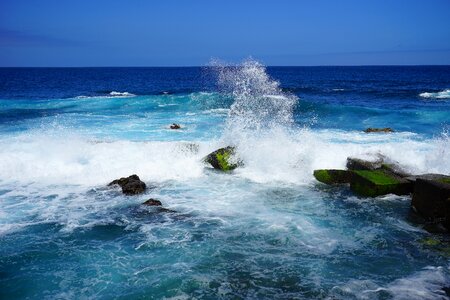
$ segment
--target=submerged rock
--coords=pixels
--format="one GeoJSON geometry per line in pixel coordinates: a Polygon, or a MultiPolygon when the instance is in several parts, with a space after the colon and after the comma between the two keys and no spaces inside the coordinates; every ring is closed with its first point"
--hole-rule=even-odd
{"type": "Polygon", "coordinates": [[[328,184],[337,184],[350,183],[351,177],[351,172],[346,170],[325,169],[322,169],[318,170],[314,170],[313,174],[316,179],[321,182],[328,184]]]}
{"type": "Polygon", "coordinates": [[[352,173],[350,187],[356,194],[363,196],[374,197],[387,194],[406,195],[411,194],[414,185],[406,179],[383,170],[354,170],[352,173]]]}
{"type": "Polygon", "coordinates": [[[132,175],[128,177],[123,177],[119,179],[117,179],[108,184],[108,186],[111,186],[116,184],[120,186],[122,188],[122,192],[127,195],[133,195],[143,193],[146,189],[146,184],[140,180],[140,178],[135,174],[132,175]]]}
{"type": "Polygon", "coordinates": [[[363,131],[366,133],[377,133],[381,132],[388,133],[394,132],[395,131],[391,128],[368,128],[363,131]]]}
{"type": "Polygon", "coordinates": [[[170,129],[179,129],[182,127],[178,124],[174,123],[170,125],[170,129]]]}
{"type": "Polygon", "coordinates": [[[176,211],[162,207],[162,202],[156,199],[151,198],[149,199],[143,203],[142,204],[142,205],[155,207],[158,209],[154,212],[161,213],[176,213],[176,211]]]}
{"type": "Polygon", "coordinates": [[[450,230],[450,176],[445,176],[443,175],[439,176],[433,173],[434,179],[429,179],[431,174],[428,174],[428,178],[418,176],[415,181],[414,187],[414,191],[411,205],[414,211],[421,215],[429,223],[436,224],[440,223],[450,230]]]}
{"type": "Polygon", "coordinates": [[[242,165],[242,161],[236,160],[235,155],[235,148],[230,146],[223,148],[221,148],[211,153],[204,158],[204,161],[210,164],[213,168],[218,169],[224,171],[229,171],[234,169],[242,165]]]}
{"type": "Polygon", "coordinates": [[[143,205],[152,206],[162,206],[162,205],[161,201],[151,198],[152,199],[149,199],[143,203],[142,203],[143,205]]]}

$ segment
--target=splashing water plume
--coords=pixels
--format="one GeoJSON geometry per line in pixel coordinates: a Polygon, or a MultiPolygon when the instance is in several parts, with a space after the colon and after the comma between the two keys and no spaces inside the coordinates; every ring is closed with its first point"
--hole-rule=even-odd
{"type": "Polygon", "coordinates": [[[233,134],[235,136],[244,132],[252,131],[252,133],[279,128],[284,128],[293,125],[293,111],[298,99],[296,96],[285,93],[281,90],[279,82],[270,78],[262,64],[252,59],[248,59],[238,66],[219,66],[219,72],[218,81],[220,89],[225,93],[230,94],[235,102],[231,105],[226,124],[226,132],[233,134]]]}

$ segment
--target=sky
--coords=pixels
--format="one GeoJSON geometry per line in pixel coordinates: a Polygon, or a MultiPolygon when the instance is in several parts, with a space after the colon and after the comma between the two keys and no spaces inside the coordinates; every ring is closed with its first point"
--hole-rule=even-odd
{"type": "Polygon", "coordinates": [[[450,0],[259,0],[127,0],[0,0],[0,67],[47,66],[51,67],[118,66],[206,66],[213,58],[229,62],[238,62],[250,56],[267,65],[286,66],[336,65],[429,65],[450,64],[450,0]]]}

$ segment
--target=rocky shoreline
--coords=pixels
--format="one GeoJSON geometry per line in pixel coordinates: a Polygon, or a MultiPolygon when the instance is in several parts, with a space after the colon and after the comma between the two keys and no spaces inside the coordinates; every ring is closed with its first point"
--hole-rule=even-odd
{"type": "MultiPolygon", "coordinates": [[[[351,157],[347,158],[346,169],[322,169],[314,170],[313,175],[317,181],[329,185],[349,186],[350,190],[359,197],[374,197],[392,194],[411,197],[411,207],[413,212],[422,219],[425,229],[431,232],[450,232],[450,176],[441,174],[423,174],[415,175],[408,172],[401,166],[382,155],[378,155],[374,160],[367,160],[351,157]]],[[[215,169],[225,172],[231,171],[243,165],[243,161],[237,156],[235,147],[229,146],[215,150],[203,158],[203,162],[210,165],[215,169]]],[[[111,182],[107,186],[119,185],[125,195],[134,195],[142,193],[147,189],[146,185],[136,174],[131,176],[118,179],[111,182]]],[[[161,211],[172,211],[161,207],[162,203],[156,199],[149,199],[142,205],[160,207],[161,211]]]]}
{"type": "Polygon", "coordinates": [[[402,195],[409,195],[411,198],[411,207],[414,212],[423,219],[425,225],[425,229],[432,232],[450,232],[450,176],[439,174],[428,174],[412,175],[405,171],[401,166],[396,163],[388,162],[387,158],[381,156],[374,161],[365,160],[349,157],[347,160],[347,169],[343,170],[327,169],[315,170],[313,174],[317,181],[330,185],[349,185],[352,192],[361,197],[375,197],[389,194],[402,195]]]}

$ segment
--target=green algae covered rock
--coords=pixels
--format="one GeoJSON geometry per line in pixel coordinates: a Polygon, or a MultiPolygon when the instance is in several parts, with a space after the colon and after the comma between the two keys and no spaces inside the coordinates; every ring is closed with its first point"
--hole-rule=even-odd
{"type": "Polygon", "coordinates": [[[224,171],[230,171],[236,168],[243,163],[236,159],[235,154],[235,148],[230,146],[223,148],[221,148],[211,153],[204,158],[205,162],[210,164],[213,168],[224,171]]]}
{"type": "Polygon", "coordinates": [[[413,186],[411,182],[403,178],[382,170],[354,170],[352,173],[350,186],[352,191],[359,195],[363,196],[374,197],[387,194],[406,195],[411,194],[413,186]]]}
{"type": "Polygon", "coordinates": [[[350,183],[351,173],[351,172],[345,170],[325,169],[322,169],[318,170],[314,170],[313,174],[316,179],[321,182],[327,184],[339,184],[350,183]]]}

